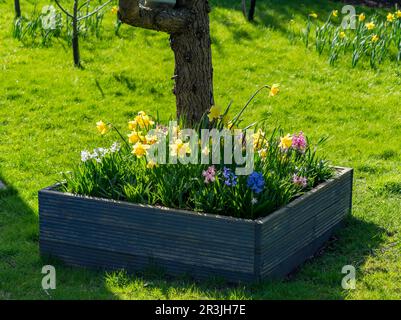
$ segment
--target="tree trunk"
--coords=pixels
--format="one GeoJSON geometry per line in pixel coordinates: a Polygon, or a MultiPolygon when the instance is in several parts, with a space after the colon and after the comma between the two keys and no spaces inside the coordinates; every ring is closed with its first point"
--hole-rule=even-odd
{"type": "Polygon", "coordinates": [[[211,50],[211,44],[208,13],[211,11],[207,0],[194,0],[190,5],[196,17],[191,25],[184,32],[176,33],[172,33],[170,38],[171,46],[175,56],[175,73],[174,77],[175,81],[174,93],[176,96],[177,117],[182,117],[187,121],[191,123],[199,121],[204,113],[207,112],[214,103],[213,92],[213,72],[211,50]]]}
{"type": "Polygon", "coordinates": [[[175,56],[175,86],[173,91],[176,97],[177,116],[182,118],[189,123],[199,122],[203,114],[207,112],[214,103],[213,92],[213,75],[209,21],[208,15],[210,11],[208,0],[178,0],[174,8],[155,6],[148,8],[139,6],[139,0],[119,0],[119,17],[122,22],[135,26],[170,33],[170,44],[175,56]]]}
{"type": "Polygon", "coordinates": [[[251,0],[250,7],[249,11],[248,18],[249,21],[253,21],[254,19],[255,10],[256,4],[256,0],[251,0]]]}
{"type": "Polygon", "coordinates": [[[14,0],[15,14],[16,18],[22,17],[21,16],[20,1],[18,0],[14,0]]]}
{"type": "Polygon", "coordinates": [[[74,0],[73,19],[72,23],[73,29],[72,41],[73,55],[74,63],[76,67],[80,67],[81,66],[80,61],[79,44],[79,40],[78,19],[78,0],[74,0]]]}
{"type": "Polygon", "coordinates": [[[242,10],[244,15],[249,21],[253,21],[254,19],[255,10],[256,4],[256,0],[242,0],[242,10]],[[249,1],[249,10],[248,12],[247,4],[249,1]]]}

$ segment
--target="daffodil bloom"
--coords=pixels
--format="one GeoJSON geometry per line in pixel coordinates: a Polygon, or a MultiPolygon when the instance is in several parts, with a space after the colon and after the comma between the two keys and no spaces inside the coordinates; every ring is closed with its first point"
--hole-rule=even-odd
{"type": "Polygon", "coordinates": [[[208,146],[206,146],[201,150],[203,151],[201,151],[203,155],[208,156],[210,154],[210,150],[208,146]]]}
{"type": "Polygon", "coordinates": [[[366,17],[364,13],[361,13],[358,17],[359,22],[361,22],[365,21],[366,17]]]}
{"type": "Polygon", "coordinates": [[[264,149],[260,149],[258,152],[259,155],[261,159],[265,159],[267,156],[267,148],[262,148],[264,149]]]}
{"type": "Polygon", "coordinates": [[[395,18],[394,14],[390,13],[388,13],[387,18],[388,23],[389,22],[393,22],[395,19],[395,18]]]}
{"type": "Polygon", "coordinates": [[[401,18],[401,10],[397,10],[395,13],[395,14],[397,18],[401,18]]]}
{"type": "Polygon", "coordinates": [[[253,144],[254,150],[258,150],[262,148],[267,143],[265,139],[265,132],[263,132],[260,128],[257,132],[252,135],[253,140],[253,144]]]}
{"type": "Polygon", "coordinates": [[[280,142],[279,147],[284,150],[285,150],[289,149],[292,145],[292,139],[293,137],[289,134],[288,134],[285,136],[280,138],[280,142]]]}
{"type": "Polygon", "coordinates": [[[338,10],[333,10],[332,13],[333,17],[338,17],[338,10]]]}
{"type": "Polygon", "coordinates": [[[151,135],[149,134],[145,136],[145,140],[147,144],[151,145],[155,144],[158,140],[158,136],[156,135],[151,135]]]}
{"type": "Polygon", "coordinates": [[[221,109],[217,106],[212,106],[210,109],[208,116],[209,120],[209,121],[213,121],[215,119],[219,118],[219,117],[221,113],[221,109]]]}
{"type": "Polygon", "coordinates": [[[137,125],[136,121],[129,121],[128,124],[128,128],[129,130],[134,131],[136,129],[137,125]]]}
{"type": "Polygon", "coordinates": [[[183,157],[184,156],[191,153],[191,149],[190,148],[189,143],[185,143],[180,139],[176,139],[174,143],[172,144],[170,144],[170,155],[173,156],[183,157]]]}
{"type": "Polygon", "coordinates": [[[144,141],[144,136],[141,135],[141,132],[133,131],[132,130],[131,134],[128,135],[128,139],[130,143],[134,144],[138,142],[139,141],[144,141]]]}
{"type": "Polygon", "coordinates": [[[98,130],[100,134],[104,135],[108,130],[108,126],[102,121],[98,121],[96,124],[97,130],[98,130]]]}
{"type": "Polygon", "coordinates": [[[148,150],[150,146],[145,144],[140,143],[142,142],[137,142],[133,147],[132,153],[135,155],[139,158],[140,158],[146,155],[148,150]]]}
{"type": "Polygon", "coordinates": [[[149,160],[146,166],[148,169],[152,169],[157,166],[157,163],[154,161],[153,160],[149,160]]]}
{"type": "Polygon", "coordinates": [[[378,42],[379,40],[379,36],[375,34],[374,36],[373,34],[371,41],[374,42],[378,42]]]}
{"type": "Polygon", "coordinates": [[[279,89],[280,85],[278,84],[273,84],[271,87],[269,95],[272,97],[277,95],[280,91],[280,87],[279,89]]]}
{"type": "Polygon", "coordinates": [[[366,28],[369,30],[373,30],[374,29],[376,25],[372,22],[370,22],[366,24],[366,28]]]}
{"type": "Polygon", "coordinates": [[[141,111],[140,111],[136,117],[134,119],[134,123],[142,129],[144,128],[148,128],[154,124],[154,122],[145,112],[141,111]]]}
{"type": "Polygon", "coordinates": [[[317,18],[319,16],[315,13],[313,12],[308,15],[313,18],[317,18]]]}
{"type": "Polygon", "coordinates": [[[343,31],[339,33],[339,37],[342,39],[344,39],[346,37],[346,33],[343,31]]]}
{"type": "Polygon", "coordinates": [[[117,14],[118,10],[119,12],[119,7],[117,6],[113,6],[111,10],[112,14],[117,14]]]}

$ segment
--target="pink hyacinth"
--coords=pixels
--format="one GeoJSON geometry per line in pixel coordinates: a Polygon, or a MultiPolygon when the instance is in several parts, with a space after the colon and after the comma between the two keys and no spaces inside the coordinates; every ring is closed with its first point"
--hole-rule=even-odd
{"type": "Polygon", "coordinates": [[[294,134],[293,136],[292,143],[292,148],[299,151],[304,152],[307,146],[307,144],[306,139],[302,131],[300,131],[298,135],[294,134]]]}
{"type": "Polygon", "coordinates": [[[205,179],[204,181],[206,184],[215,181],[215,177],[216,173],[215,168],[214,166],[209,166],[207,170],[203,171],[202,174],[205,179]]]}
{"type": "Polygon", "coordinates": [[[295,174],[294,173],[292,181],[295,185],[302,186],[300,187],[305,188],[307,185],[307,178],[305,177],[299,176],[295,174]]]}

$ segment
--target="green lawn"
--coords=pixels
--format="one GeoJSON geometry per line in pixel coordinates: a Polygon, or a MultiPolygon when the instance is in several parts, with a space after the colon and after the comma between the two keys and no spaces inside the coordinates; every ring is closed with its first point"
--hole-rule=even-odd
{"type": "MultiPolygon", "coordinates": [[[[239,109],[256,88],[266,83],[281,83],[281,94],[272,100],[260,95],[246,113],[248,122],[268,116],[272,128],[279,124],[288,132],[302,130],[314,139],[326,134],[330,137],[323,150],[333,164],[355,168],[353,212],[345,227],[319,256],[304,265],[288,279],[254,285],[228,286],[216,281],[196,282],[186,279],[168,279],[156,272],[134,275],[99,272],[67,267],[57,262],[41,259],[38,248],[38,214],[37,191],[55,182],[61,171],[67,171],[79,160],[81,149],[109,145],[113,138],[109,135],[103,138],[96,134],[95,123],[99,118],[125,128],[128,117],[140,110],[155,114],[157,109],[164,120],[175,113],[175,102],[172,94],[173,54],[169,47],[168,35],[122,26],[120,38],[113,35],[114,17],[108,12],[102,39],[82,41],[82,58],[85,69],[81,70],[72,68],[72,54],[64,42],[57,42],[50,48],[24,46],[10,36],[13,16],[12,1],[0,0],[0,179],[10,186],[8,190],[0,192],[0,299],[302,299],[401,299],[401,293],[401,79],[401,67],[388,61],[375,72],[366,63],[350,69],[350,58],[341,59],[336,67],[329,67],[326,55],[319,56],[313,48],[306,49],[300,40],[292,46],[289,39],[288,22],[293,18],[300,27],[309,12],[316,11],[323,20],[333,8],[341,9],[341,3],[311,0],[304,1],[276,0],[259,1],[254,24],[245,21],[240,10],[240,0],[212,0],[211,25],[215,79],[216,102],[223,106],[234,100],[233,113],[239,109]],[[57,289],[46,293],[41,288],[41,267],[49,263],[57,265],[57,289]],[[341,288],[342,265],[353,264],[357,269],[356,290],[347,291],[341,288]]],[[[35,0],[21,0],[22,10],[29,13],[35,0]]],[[[41,0],[39,7],[48,2],[41,0]]]]}

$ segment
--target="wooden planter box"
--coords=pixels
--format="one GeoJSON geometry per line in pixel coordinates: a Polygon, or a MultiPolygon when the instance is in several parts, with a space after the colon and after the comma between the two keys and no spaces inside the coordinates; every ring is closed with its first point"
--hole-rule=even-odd
{"type": "Polygon", "coordinates": [[[243,281],[254,281],[286,275],[314,254],[328,239],[352,208],[352,169],[344,168],[337,168],[338,172],[336,176],[266,217],[255,220],[248,220],[129,203],[81,196],[58,192],[52,187],[39,191],[40,249],[42,254],[55,256],[69,265],[109,269],[125,269],[129,271],[139,271],[151,266],[159,266],[170,275],[188,274],[197,279],[220,277],[232,282],[243,281]]]}

